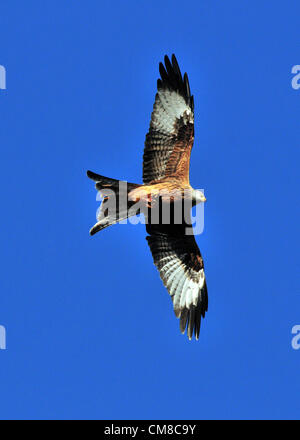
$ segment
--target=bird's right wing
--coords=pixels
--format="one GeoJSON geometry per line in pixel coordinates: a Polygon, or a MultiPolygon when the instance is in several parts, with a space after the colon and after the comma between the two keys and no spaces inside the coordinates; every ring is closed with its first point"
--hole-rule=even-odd
{"type": "Polygon", "coordinates": [[[199,339],[201,316],[204,317],[208,307],[208,299],[203,260],[195,239],[194,235],[184,235],[184,230],[183,225],[151,225],[147,224],[147,232],[150,234],[147,239],[153,258],[155,264],[160,274],[160,276],[172,299],[176,317],[180,318],[180,329],[183,334],[186,327],[188,338],[191,339],[194,331],[196,339],[199,339]]]}

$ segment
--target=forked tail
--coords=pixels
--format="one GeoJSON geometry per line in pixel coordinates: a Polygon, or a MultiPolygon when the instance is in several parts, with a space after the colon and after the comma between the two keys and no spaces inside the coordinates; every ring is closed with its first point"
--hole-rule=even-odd
{"type": "Polygon", "coordinates": [[[140,186],[140,185],[114,179],[108,178],[90,171],[87,171],[87,176],[91,179],[96,182],[95,186],[103,198],[101,206],[97,214],[97,223],[90,229],[90,235],[93,235],[99,231],[111,225],[119,222],[126,219],[130,216],[135,214],[129,214],[129,209],[135,203],[128,200],[128,193],[132,190],[140,186]]]}

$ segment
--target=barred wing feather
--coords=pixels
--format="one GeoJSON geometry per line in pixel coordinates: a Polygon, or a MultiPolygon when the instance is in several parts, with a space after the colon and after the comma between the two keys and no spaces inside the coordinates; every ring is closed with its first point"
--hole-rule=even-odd
{"type": "Polygon", "coordinates": [[[176,177],[188,183],[189,179],[189,167],[190,155],[194,138],[194,107],[193,96],[191,96],[187,74],[182,78],[180,70],[175,56],[172,55],[172,64],[167,56],[165,58],[165,66],[160,62],[160,71],[161,79],[158,80],[157,85],[158,90],[155,99],[150,125],[149,131],[146,136],[143,160],[143,180],[145,184],[153,183],[168,177],[176,177]]]}
{"type": "Polygon", "coordinates": [[[208,307],[208,299],[203,260],[199,249],[193,235],[184,235],[182,225],[173,225],[172,228],[165,228],[161,226],[147,225],[147,232],[151,235],[147,239],[153,258],[154,263],[159,271],[160,276],[172,299],[175,314],[180,320],[180,329],[183,334],[186,328],[189,339],[195,334],[196,339],[199,339],[201,317],[204,317],[208,307]]]}

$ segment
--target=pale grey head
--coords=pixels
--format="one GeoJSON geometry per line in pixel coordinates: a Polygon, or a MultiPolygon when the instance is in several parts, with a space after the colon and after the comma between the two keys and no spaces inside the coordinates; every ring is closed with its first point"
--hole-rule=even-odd
{"type": "Polygon", "coordinates": [[[192,197],[193,205],[199,204],[199,203],[207,201],[206,200],[206,198],[201,190],[192,189],[192,197]]]}

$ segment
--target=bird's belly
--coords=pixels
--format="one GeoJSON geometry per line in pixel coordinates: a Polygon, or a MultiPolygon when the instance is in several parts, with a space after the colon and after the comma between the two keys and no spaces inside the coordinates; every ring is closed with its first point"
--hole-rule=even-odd
{"type": "Polygon", "coordinates": [[[161,198],[163,202],[174,201],[185,199],[191,199],[192,195],[192,190],[190,186],[181,186],[177,184],[173,183],[159,183],[151,185],[143,185],[139,187],[132,190],[128,195],[128,199],[131,201],[144,201],[146,204],[158,198],[161,198]]]}

